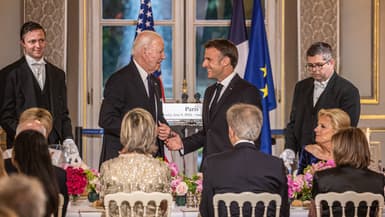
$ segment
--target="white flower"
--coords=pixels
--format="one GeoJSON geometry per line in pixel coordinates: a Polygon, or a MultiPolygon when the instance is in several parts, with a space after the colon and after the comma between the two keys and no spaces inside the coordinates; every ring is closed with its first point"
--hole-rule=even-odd
{"type": "Polygon", "coordinates": [[[177,195],[180,196],[187,194],[188,188],[187,184],[183,181],[181,182],[177,185],[176,190],[175,190],[177,195]]]}

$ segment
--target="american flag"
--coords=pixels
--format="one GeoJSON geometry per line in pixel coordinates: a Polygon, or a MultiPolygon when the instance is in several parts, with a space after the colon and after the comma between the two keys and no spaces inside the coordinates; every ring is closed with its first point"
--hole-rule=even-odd
{"type": "Polygon", "coordinates": [[[140,10],[139,12],[136,30],[136,35],[144,30],[150,30],[155,31],[154,26],[154,22],[153,15],[152,11],[151,0],[141,0],[140,10]]]}
{"type": "MultiPolygon", "coordinates": [[[[154,20],[152,10],[151,0],[141,0],[141,3],[138,17],[136,30],[135,39],[137,35],[138,34],[144,30],[148,30],[155,31],[154,26],[154,20]]],[[[165,97],[164,88],[161,77],[161,70],[154,72],[154,76],[160,81],[160,85],[161,89],[162,97],[163,102],[165,102],[165,97]]]]}
{"type": "MultiPolygon", "coordinates": [[[[152,11],[151,0],[141,0],[141,3],[138,17],[136,30],[135,39],[137,35],[138,34],[144,30],[148,30],[155,31],[154,26],[154,20],[152,11]]],[[[163,102],[165,102],[165,97],[164,88],[161,77],[161,70],[158,70],[153,73],[155,77],[159,80],[160,84],[161,93],[163,102]]],[[[168,162],[172,162],[172,157],[170,152],[166,146],[164,146],[164,161],[168,162]]]]}

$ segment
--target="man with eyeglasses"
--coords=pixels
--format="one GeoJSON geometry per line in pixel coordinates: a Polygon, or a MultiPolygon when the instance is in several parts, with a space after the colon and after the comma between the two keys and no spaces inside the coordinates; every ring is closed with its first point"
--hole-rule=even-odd
{"type": "Polygon", "coordinates": [[[289,167],[294,161],[297,152],[300,156],[301,149],[306,145],[315,143],[314,129],[317,123],[317,114],[320,109],[335,108],[340,108],[349,114],[352,126],[357,126],[360,113],[360,97],[358,89],[352,83],[338,75],[335,70],[335,61],[332,56],[332,50],[330,45],[324,42],[318,42],[311,45],[307,52],[307,58],[306,71],[309,73],[310,77],[298,82],[295,87],[290,118],[285,131],[285,148],[280,157],[285,161],[285,165],[289,167]]]}

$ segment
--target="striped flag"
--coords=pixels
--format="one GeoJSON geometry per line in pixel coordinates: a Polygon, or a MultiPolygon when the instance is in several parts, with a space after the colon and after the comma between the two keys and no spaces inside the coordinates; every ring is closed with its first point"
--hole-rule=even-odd
{"type": "MultiPolygon", "coordinates": [[[[140,10],[139,12],[136,30],[135,39],[137,35],[137,34],[145,30],[148,30],[155,31],[154,26],[154,20],[152,11],[151,0],[141,0],[140,10]]],[[[163,102],[165,102],[165,98],[164,87],[161,77],[161,70],[159,69],[158,71],[154,72],[154,76],[159,80],[160,84],[162,98],[163,102]]],[[[172,157],[170,152],[166,146],[164,146],[164,159],[167,163],[172,161],[172,157]]]]}
{"type": "Polygon", "coordinates": [[[262,99],[263,125],[261,130],[260,141],[261,141],[260,148],[261,151],[266,153],[271,154],[272,150],[271,143],[272,143],[269,116],[269,111],[270,111],[276,108],[276,103],[273,80],[269,55],[268,44],[260,0],[254,0],[252,21],[251,34],[249,42],[249,54],[244,78],[256,86],[260,91],[262,99]]]}
{"type": "MultiPolygon", "coordinates": [[[[135,39],[137,35],[137,34],[145,30],[148,30],[155,31],[154,26],[154,20],[152,10],[151,0],[141,0],[141,3],[138,17],[136,30],[135,39]]],[[[160,81],[160,85],[162,97],[163,102],[165,102],[165,96],[163,83],[161,77],[161,70],[157,70],[159,71],[154,72],[154,76],[160,81]]]]}
{"type": "Polygon", "coordinates": [[[236,72],[242,77],[244,77],[245,70],[247,62],[247,60],[249,49],[249,43],[247,39],[247,33],[246,29],[245,20],[244,7],[243,0],[233,0],[233,6],[231,22],[230,30],[229,34],[228,39],[234,43],[237,47],[239,57],[238,59],[238,63],[235,69],[235,73],[236,72]]]}

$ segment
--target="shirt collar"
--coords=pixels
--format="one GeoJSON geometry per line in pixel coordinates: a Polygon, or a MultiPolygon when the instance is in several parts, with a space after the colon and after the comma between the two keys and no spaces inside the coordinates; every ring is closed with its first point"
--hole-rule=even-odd
{"type": "Polygon", "coordinates": [[[314,85],[320,87],[325,88],[330,80],[332,76],[331,76],[325,81],[320,81],[314,80],[314,85]]]}
{"type": "Polygon", "coordinates": [[[240,143],[250,143],[254,145],[254,142],[249,140],[239,139],[241,140],[239,140],[232,145],[234,146],[240,143]]]}
{"type": "Polygon", "coordinates": [[[223,86],[222,90],[225,90],[230,83],[232,79],[233,79],[236,74],[237,73],[233,72],[232,73],[228,75],[225,79],[220,82],[216,82],[222,84],[223,86]]]}
{"type": "Polygon", "coordinates": [[[46,64],[46,63],[44,59],[44,57],[43,57],[39,60],[37,60],[26,54],[25,53],[26,60],[27,62],[30,66],[34,64],[46,64]]]}
{"type": "Polygon", "coordinates": [[[133,61],[137,68],[142,79],[144,83],[147,83],[147,76],[150,74],[148,73],[136,62],[134,58],[133,57],[133,61]]]}

